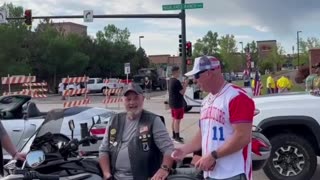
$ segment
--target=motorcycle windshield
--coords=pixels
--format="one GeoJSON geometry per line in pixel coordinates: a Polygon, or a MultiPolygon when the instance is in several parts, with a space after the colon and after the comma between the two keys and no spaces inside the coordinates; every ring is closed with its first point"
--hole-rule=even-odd
{"type": "MultiPolygon", "coordinates": [[[[55,109],[48,112],[43,123],[39,129],[33,134],[25,144],[23,148],[25,148],[30,145],[30,141],[33,141],[35,137],[38,137],[43,135],[49,132],[53,134],[60,133],[69,136],[70,132],[68,126],[68,121],[72,119],[75,123],[76,124],[87,122],[89,126],[92,121],[92,117],[95,116],[99,115],[102,121],[97,123],[105,123],[110,120],[111,116],[116,113],[115,112],[104,108],[84,107],[70,107],[72,108],[59,109],[55,109]]],[[[76,126],[76,130],[80,128],[76,126]]]]}

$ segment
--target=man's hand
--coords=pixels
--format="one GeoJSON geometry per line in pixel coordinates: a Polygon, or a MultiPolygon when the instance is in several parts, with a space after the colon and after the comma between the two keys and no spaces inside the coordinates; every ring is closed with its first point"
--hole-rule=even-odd
{"type": "Polygon", "coordinates": [[[151,179],[152,180],[165,180],[169,174],[169,172],[163,169],[159,169],[156,173],[151,179]]]}
{"type": "Polygon", "coordinates": [[[107,172],[103,173],[104,177],[103,178],[104,180],[108,180],[111,179],[112,175],[110,174],[112,173],[107,172]]]}
{"type": "Polygon", "coordinates": [[[26,154],[24,153],[18,152],[14,155],[13,159],[18,160],[24,161],[26,158],[26,154]]]}
{"type": "Polygon", "coordinates": [[[195,165],[195,167],[203,171],[208,171],[213,170],[216,164],[216,160],[210,155],[212,154],[207,154],[209,155],[204,156],[197,161],[195,165]]]}
{"type": "Polygon", "coordinates": [[[184,150],[181,148],[177,148],[172,152],[171,157],[175,160],[181,160],[179,161],[183,160],[186,155],[186,151],[185,153],[184,150]]]}

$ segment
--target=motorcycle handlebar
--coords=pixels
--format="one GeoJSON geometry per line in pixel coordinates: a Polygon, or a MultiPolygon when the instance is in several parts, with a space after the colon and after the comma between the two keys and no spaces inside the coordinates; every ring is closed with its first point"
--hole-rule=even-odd
{"type": "Polygon", "coordinates": [[[98,137],[94,136],[89,136],[85,138],[84,138],[78,142],[80,143],[78,144],[88,143],[88,142],[93,144],[97,143],[98,139],[99,141],[98,137]]]}
{"type": "Polygon", "coordinates": [[[80,140],[80,141],[76,139],[72,139],[62,150],[62,152],[69,151],[74,151],[78,149],[79,145],[81,145],[85,143],[89,143],[93,144],[98,143],[96,142],[100,139],[96,136],[90,136],[86,137],[80,140]]]}

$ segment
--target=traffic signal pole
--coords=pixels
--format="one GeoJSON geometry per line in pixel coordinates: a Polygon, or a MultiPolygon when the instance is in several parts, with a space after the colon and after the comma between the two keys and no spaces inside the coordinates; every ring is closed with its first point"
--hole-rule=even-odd
{"type": "MultiPolygon", "coordinates": [[[[182,8],[180,13],[178,14],[123,14],[97,15],[93,15],[93,18],[99,19],[100,18],[177,18],[181,20],[181,24],[182,48],[182,55],[181,70],[182,74],[186,73],[186,22],[186,17],[185,10],[186,9],[182,8]]],[[[31,17],[31,22],[33,20],[32,19],[75,19],[84,18],[84,16],[82,15],[64,15],[60,16],[35,16],[31,17]]],[[[7,17],[6,20],[26,20],[26,17],[7,17]]],[[[185,0],[180,0],[183,8],[185,4],[185,0]]],[[[31,23],[30,24],[27,25],[31,25],[31,23]]]]}
{"type": "MultiPolygon", "coordinates": [[[[185,9],[183,8],[181,10],[181,27],[182,43],[182,59],[181,70],[182,74],[185,74],[186,72],[186,20],[185,16],[186,18],[185,9]]],[[[183,6],[184,8],[185,0],[181,0],[182,8],[183,6]]]]}
{"type": "MultiPolygon", "coordinates": [[[[177,18],[181,19],[182,17],[181,13],[177,14],[134,14],[130,15],[126,14],[106,15],[93,15],[93,18],[177,18]]],[[[64,16],[33,16],[32,19],[74,19],[83,18],[83,15],[68,15],[64,16]]],[[[9,20],[23,20],[26,18],[24,17],[10,17],[5,19],[9,20]]]]}

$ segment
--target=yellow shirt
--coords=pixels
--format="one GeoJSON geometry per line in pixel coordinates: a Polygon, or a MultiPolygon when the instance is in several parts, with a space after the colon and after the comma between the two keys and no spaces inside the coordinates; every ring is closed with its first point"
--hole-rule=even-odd
{"type": "Polygon", "coordinates": [[[282,76],[279,80],[278,78],[277,85],[278,87],[282,89],[289,89],[290,87],[290,83],[288,79],[289,78],[287,78],[284,76],[282,76]]]}
{"type": "Polygon", "coordinates": [[[275,82],[272,76],[268,76],[266,83],[266,87],[268,88],[275,88],[275,82]],[[269,86],[270,83],[270,87],[269,86]]]}
{"type": "Polygon", "coordinates": [[[320,89],[320,77],[319,76],[315,76],[317,77],[314,77],[313,82],[314,87],[312,88],[316,89],[320,89]]]}

